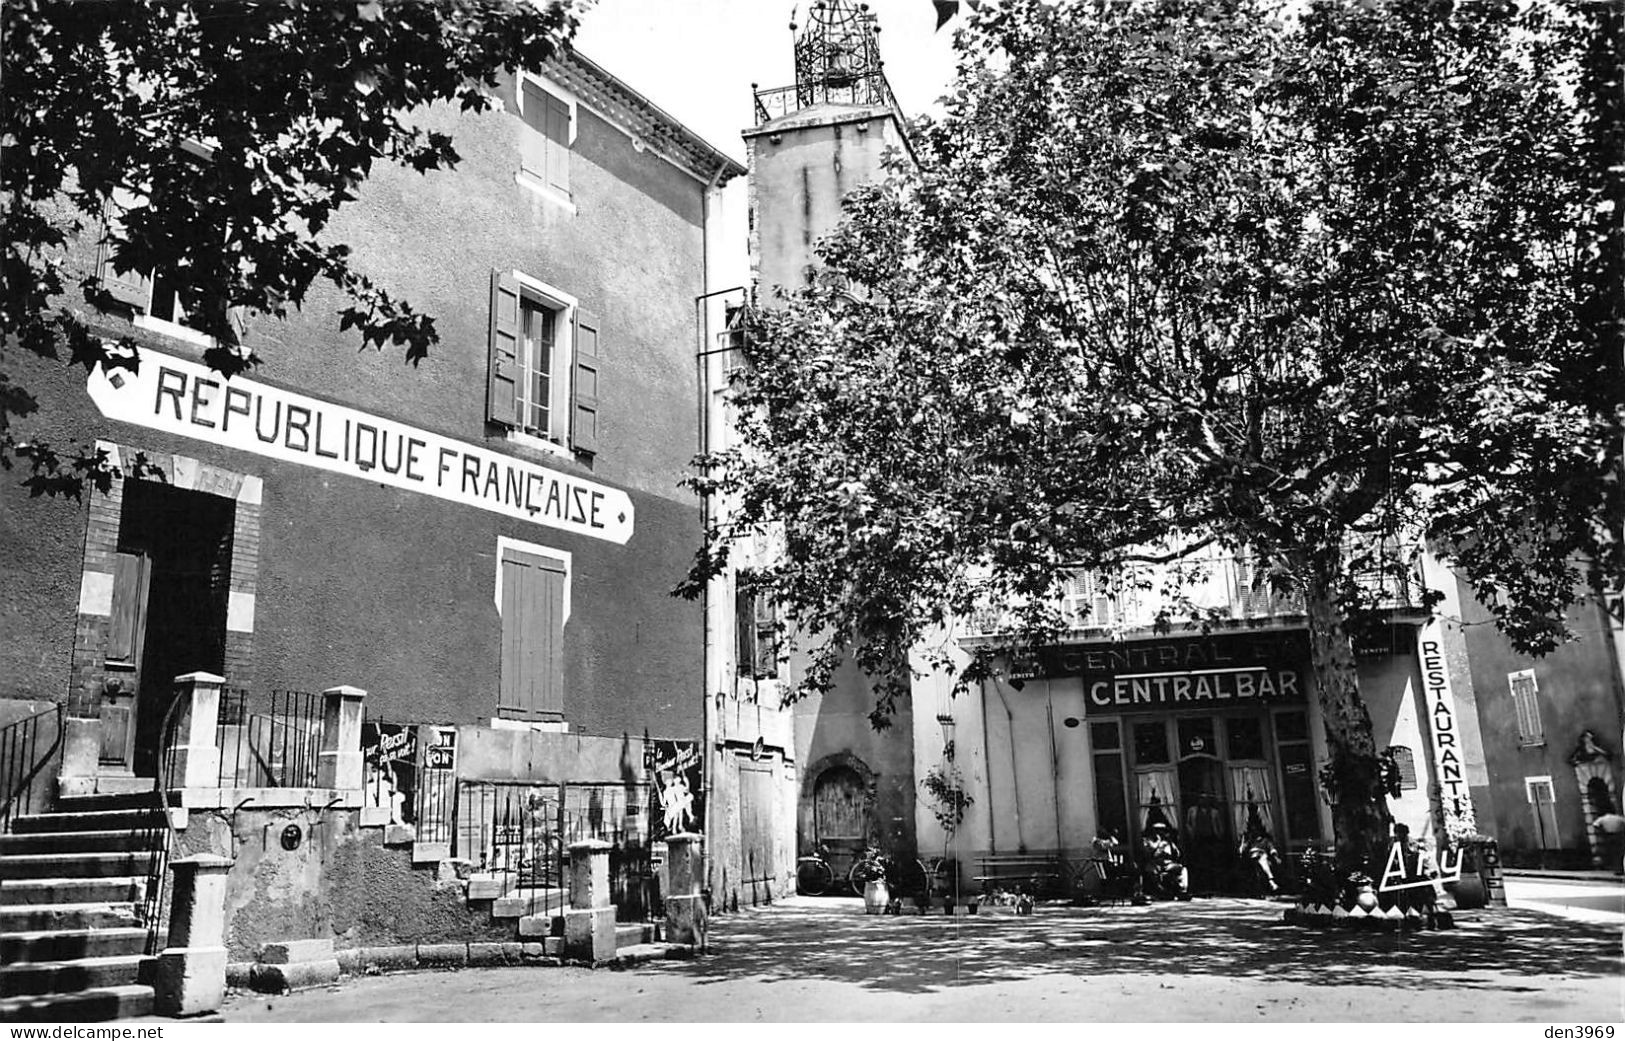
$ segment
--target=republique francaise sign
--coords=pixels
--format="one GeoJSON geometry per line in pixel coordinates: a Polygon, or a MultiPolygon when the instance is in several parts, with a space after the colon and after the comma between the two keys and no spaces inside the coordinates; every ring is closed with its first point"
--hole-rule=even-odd
{"type": "Polygon", "coordinates": [[[88,394],[106,417],[214,444],[424,494],[546,526],[624,545],[634,530],[634,506],[625,492],[484,448],[240,377],[227,380],[205,365],[143,349],[140,370],[95,368],[88,380],[88,394]]]}

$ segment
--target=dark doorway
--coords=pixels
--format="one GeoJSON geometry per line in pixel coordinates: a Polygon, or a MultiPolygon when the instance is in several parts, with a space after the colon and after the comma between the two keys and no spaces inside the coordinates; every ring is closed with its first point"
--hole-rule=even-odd
{"type": "Polygon", "coordinates": [[[138,776],[155,776],[160,728],[174,697],[173,677],[195,671],[223,673],[235,509],[234,499],[176,488],[157,481],[129,480],[125,482],[118,549],[121,557],[144,560],[145,603],[138,608],[143,620],[138,672],[132,679],[135,690],[133,747],[128,760],[138,776]]]}

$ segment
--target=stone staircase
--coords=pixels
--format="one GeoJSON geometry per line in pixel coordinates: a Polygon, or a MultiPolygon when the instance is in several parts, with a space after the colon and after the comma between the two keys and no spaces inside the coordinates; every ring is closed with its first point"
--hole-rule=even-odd
{"type": "Polygon", "coordinates": [[[165,826],[150,791],[60,798],[54,812],[14,817],[9,834],[0,835],[0,1021],[89,1022],[150,1013],[153,1003],[152,973],[157,960],[145,954],[147,932],[140,920],[155,827],[165,826]]]}
{"type": "MultiPolygon", "coordinates": [[[[494,921],[512,921],[520,941],[544,943],[556,948],[562,948],[563,916],[568,904],[567,890],[560,888],[523,888],[513,885],[513,875],[498,872],[474,874],[468,881],[466,899],[471,903],[483,900],[491,900],[490,914],[494,921]]],[[[651,922],[641,923],[616,923],[617,947],[622,948],[651,943],[661,939],[659,926],[651,922]]]]}

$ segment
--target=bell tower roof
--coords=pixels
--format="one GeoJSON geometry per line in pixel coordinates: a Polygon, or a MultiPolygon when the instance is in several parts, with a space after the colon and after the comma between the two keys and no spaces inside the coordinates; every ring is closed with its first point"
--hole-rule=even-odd
{"type": "Polygon", "coordinates": [[[896,108],[896,103],[885,77],[877,39],[880,28],[867,3],[854,3],[849,0],[814,0],[799,24],[793,12],[790,27],[794,35],[795,85],[755,91],[757,122],[764,123],[811,107],[825,105],[896,108]]]}

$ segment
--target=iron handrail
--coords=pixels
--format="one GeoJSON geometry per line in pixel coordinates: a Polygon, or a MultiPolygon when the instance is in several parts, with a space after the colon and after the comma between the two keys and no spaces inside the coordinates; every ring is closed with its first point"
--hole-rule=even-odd
{"type": "Polygon", "coordinates": [[[12,722],[0,729],[0,779],[4,779],[8,787],[0,801],[0,833],[8,829],[15,806],[20,803],[25,812],[32,807],[33,782],[51,761],[59,756],[65,740],[65,704],[59,704],[53,707],[12,722]],[[38,749],[38,727],[43,717],[55,715],[55,735],[49,748],[41,755],[38,749]],[[14,782],[10,779],[17,762],[24,760],[32,753],[36,758],[14,782]]]}
{"type": "Polygon", "coordinates": [[[140,914],[147,931],[146,950],[147,955],[157,955],[162,923],[170,851],[179,843],[179,833],[170,814],[169,795],[176,756],[173,738],[181,706],[191,701],[190,697],[176,696],[166,711],[158,736],[158,761],[156,765],[153,793],[157,812],[163,824],[149,824],[144,830],[149,857],[146,888],[140,914]]]}

